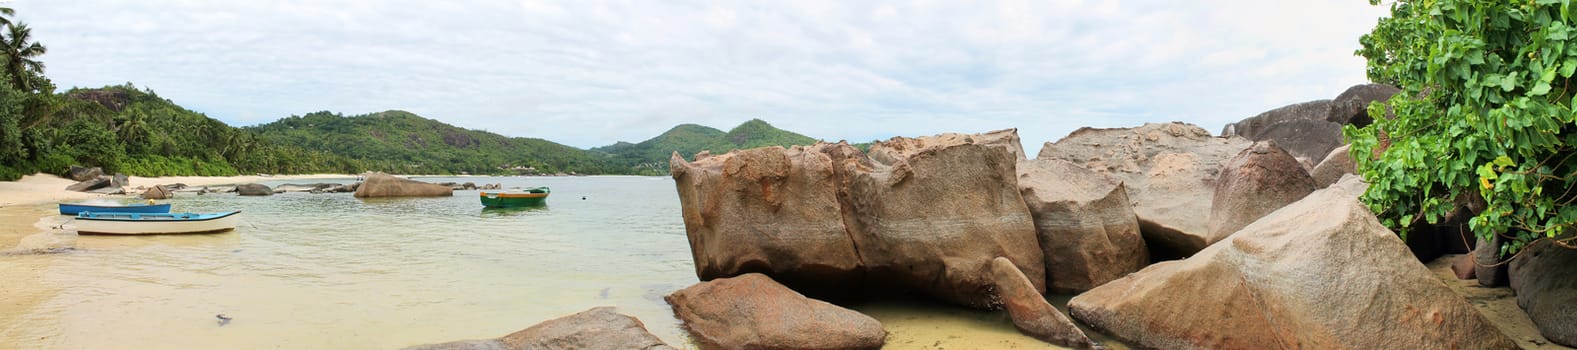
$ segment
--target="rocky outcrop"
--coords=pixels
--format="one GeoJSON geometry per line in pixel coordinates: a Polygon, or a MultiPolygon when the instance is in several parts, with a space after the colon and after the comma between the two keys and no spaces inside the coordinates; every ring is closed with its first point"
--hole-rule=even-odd
{"type": "Polygon", "coordinates": [[[275,187],[272,189],[277,193],[300,192],[309,192],[314,193],[321,192],[325,192],[329,189],[340,185],[331,183],[312,183],[310,184],[282,184],[275,187]]]}
{"type": "Polygon", "coordinates": [[[844,168],[846,190],[839,192],[845,222],[865,266],[867,283],[912,290],[946,301],[977,308],[990,307],[989,260],[1004,256],[1022,269],[1039,292],[1045,290],[1043,254],[1038,245],[1034,223],[1017,187],[1016,158],[999,143],[978,140],[972,135],[947,134],[930,137],[892,139],[871,145],[868,160],[847,156],[834,156],[844,168]]]}
{"type": "Polygon", "coordinates": [[[1333,150],[1309,172],[1315,183],[1316,188],[1324,188],[1329,186],[1339,180],[1346,174],[1357,174],[1355,161],[1349,153],[1350,149],[1350,145],[1344,145],[1333,150]]]}
{"type": "Polygon", "coordinates": [[[381,173],[369,173],[364,175],[365,179],[355,192],[354,196],[358,198],[404,197],[419,197],[452,196],[454,190],[445,186],[401,178],[381,173]]]}
{"type": "Polygon", "coordinates": [[[108,177],[100,176],[98,177],[86,180],[67,186],[66,190],[71,191],[86,192],[108,187],[112,181],[108,177]]]}
{"type": "Polygon", "coordinates": [[[1379,84],[1361,84],[1349,88],[1332,100],[1327,120],[1333,122],[1344,125],[1349,124],[1359,127],[1370,125],[1374,120],[1367,114],[1367,107],[1374,101],[1386,101],[1401,90],[1391,86],[1379,84]]]}
{"type": "Polygon", "coordinates": [[[80,182],[96,178],[105,175],[100,167],[91,167],[91,168],[74,165],[72,165],[67,172],[68,178],[80,182]]]}
{"type": "Polygon", "coordinates": [[[1333,149],[1345,143],[1341,132],[1342,124],[1328,121],[1332,104],[1331,100],[1317,100],[1280,107],[1226,126],[1222,135],[1236,135],[1255,141],[1273,140],[1290,154],[1297,158],[1315,161],[1322,159],[1333,149]]]}
{"type": "Polygon", "coordinates": [[[648,331],[640,320],[633,317],[617,313],[613,307],[599,307],[560,318],[546,321],[497,339],[471,340],[408,347],[404,350],[503,350],[550,349],[621,350],[628,349],[651,350],[673,349],[648,331]]]}
{"type": "Polygon", "coordinates": [[[1278,147],[1274,141],[1259,141],[1241,152],[1225,165],[1216,186],[1211,206],[1208,243],[1221,241],[1241,228],[1286,205],[1297,201],[1316,189],[1314,181],[1293,157],[1278,147]]]}
{"type": "Polygon", "coordinates": [[[168,199],[173,197],[173,192],[162,185],[155,185],[138,196],[145,199],[168,199]]]}
{"type": "Polygon", "coordinates": [[[1070,320],[1060,311],[1054,308],[1034,287],[1020,270],[1008,259],[1000,257],[992,260],[991,270],[998,294],[1015,327],[1025,334],[1063,347],[1080,348],[1090,348],[1094,343],[1070,320]]]}
{"type": "Polygon", "coordinates": [[[361,183],[357,181],[357,183],[346,184],[334,186],[324,190],[327,192],[334,193],[348,193],[355,192],[358,190],[361,183]]]}
{"type": "Polygon", "coordinates": [[[1288,105],[1267,111],[1234,123],[1230,123],[1225,126],[1222,133],[1223,136],[1239,136],[1256,141],[1263,140],[1266,133],[1274,125],[1297,120],[1327,120],[1331,109],[1331,100],[1316,100],[1288,105]]]}
{"type": "Polygon", "coordinates": [[[1037,235],[1046,262],[1047,290],[1059,293],[1073,293],[1082,292],[1138,270],[1149,263],[1149,256],[1135,215],[1124,185],[1108,175],[1100,174],[1063,160],[1030,160],[1018,162],[1018,184],[1025,202],[1035,220],[1037,235]]]}
{"type": "Polygon", "coordinates": [[[274,193],[273,189],[268,186],[256,183],[249,183],[245,184],[236,185],[235,189],[239,196],[266,196],[273,195],[274,193]]]}
{"type": "Polygon", "coordinates": [[[1159,263],[1075,297],[1068,305],[1074,317],[1097,329],[1145,348],[1187,349],[1336,348],[1363,349],[1511,349],[1517,346],[1460,296],[1455,294],[1412,256],[1403,244],[1346,190],[1330,189],[1316,192],[1245,227],[1231,237],[1184,260],[1159,263]]]}
{"type": "Polygon", "coordinates": [[[707,348],[728,349],[878,349],[884,344],[886,333],[879,322],[868,316],[821,301],[807,298],[779,284],[763,274],[752,273],[730,278],[722,278],[700,283],[675,292],[665,297],[677,316],[694,337],[707,348]]]}
{"type": "Polygon", "coordinates": [[[1238,137],[1212,137],[1209,132],[1194,125],[1174,122],[1162,124],[1153,123],[1134,128],[1114,129],[1083,128],[1056,142],[1045,144],[1037,159],[1057,159],[1069,161],[1096,172],[1110,175],[1122,181],[1131,200],[1148,248],[1153,259],[1174,259],[1190,255],[1205,247],[1212,197],[1222,164],[1250,145],[1251,141],[1238,137]]]}
{"type": "Polygon", "coordinates": [[[828,154],[829,148],[847,147],[844,152],[858,153],[846,144],[818,144],[811,147],[772,147],[743,150],[686,161],[675,152],[669,165],[679,194],[683,216],[697,275],[702,281],[754,272],[768,273],[786,284],[815,295],[831,293],[859,282],[863,266],[845,226],[837,196],[839,185],[834,162],[828,154]]]}
{"type": "Polygon", "coordinates": [[[1508,271],[1511,288],[1516,291],[1518,305],[1524,309],[1542,334],[1551,341],[1563,345],[1577,347],[1577,277],[1577,249],[1558,246],[1546,238],[1524,247],[1525,252],[1511,261],[1508,271]]]}

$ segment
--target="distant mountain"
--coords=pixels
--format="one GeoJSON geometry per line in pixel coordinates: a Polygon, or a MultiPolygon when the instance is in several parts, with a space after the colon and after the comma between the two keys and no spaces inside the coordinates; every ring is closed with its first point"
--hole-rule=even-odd
{"type": "Polygon", "coordinates": [[[274,122],[245,128],[263,138],[276,143],[323,151],[365,161],[369,169],[404,174],[461,174],[537,173],[628,174],[627,167],[615,166],[604,158],[573,147],[535,138],[508,137],[484,131],[465,129],[403,111],[391,110],[383,112],[348,117],[328,112],[318,112],[284,118],[274,122]]]}
{"type": "Polygon", "coordinates": [[[779,129],[759,119],[752,119],[726,132],[713,128],[692,124],[679,125],[651,139],[637,143],[620,142],[609,146],[591,148],[591,152],[601,154],[612,163],[631,169],[633,173],[655,175],[668,173],[668,161],[674,151],[688,158],[703,150],[718,154],[737,149],[776,146],[810,145],[816,143],[816,139],[796,133],[779,129]]]}

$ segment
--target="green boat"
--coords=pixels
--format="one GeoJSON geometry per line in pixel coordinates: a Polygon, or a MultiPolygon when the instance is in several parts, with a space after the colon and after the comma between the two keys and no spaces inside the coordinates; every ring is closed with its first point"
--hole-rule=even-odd
{"type": "Polygon", "coordinates": [[[502,208],[503,207],[517,207],[536,206],[543,205],[550,192],[549,188],[544,186],[524,189],[503,191],[480,191],[480,201],[486,207],[502,208]]]}

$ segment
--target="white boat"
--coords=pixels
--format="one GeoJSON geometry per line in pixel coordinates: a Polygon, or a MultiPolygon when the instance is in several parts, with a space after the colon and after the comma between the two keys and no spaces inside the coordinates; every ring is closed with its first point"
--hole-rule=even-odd
{"type": "Polygon", "coordinates": [[[85,212],[79,213],[74,223],[79,234],[104,234],[127,235],[204,233],[221,232],[234,229],[237,224],[239,211],[218,213],[141,213],[85,212]]]}

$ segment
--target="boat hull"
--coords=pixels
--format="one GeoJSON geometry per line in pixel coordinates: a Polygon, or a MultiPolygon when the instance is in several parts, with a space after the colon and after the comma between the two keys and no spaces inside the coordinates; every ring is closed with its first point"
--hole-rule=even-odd
{"type": "Polygon", "coordinates": [[[62,203],[58,205],[60,215],[77,215],[82,212],[128,213],[169,213],[171,208],[171,204],[150,204],[112,205],[73,204],[62,203]]]}
{"type": "Polygon", "coordinates": [[[178,214],[105,213],[83,212],[74,222],[76,230],[80,234],[131,235],[172,234],[213,233],[233,230],[239,221],[238,216],[239,210],[225,213],[203,214],[182,213],[178,214]]]}
{"type": "Polygon", "coordinates": [[[520,207],[539,206],[545,204],[546,199],[550,193],[546,187],[523,192],[483,191],[479,193],[481,203],[486,207],[498,208],[511,207],[520,207]]]}

